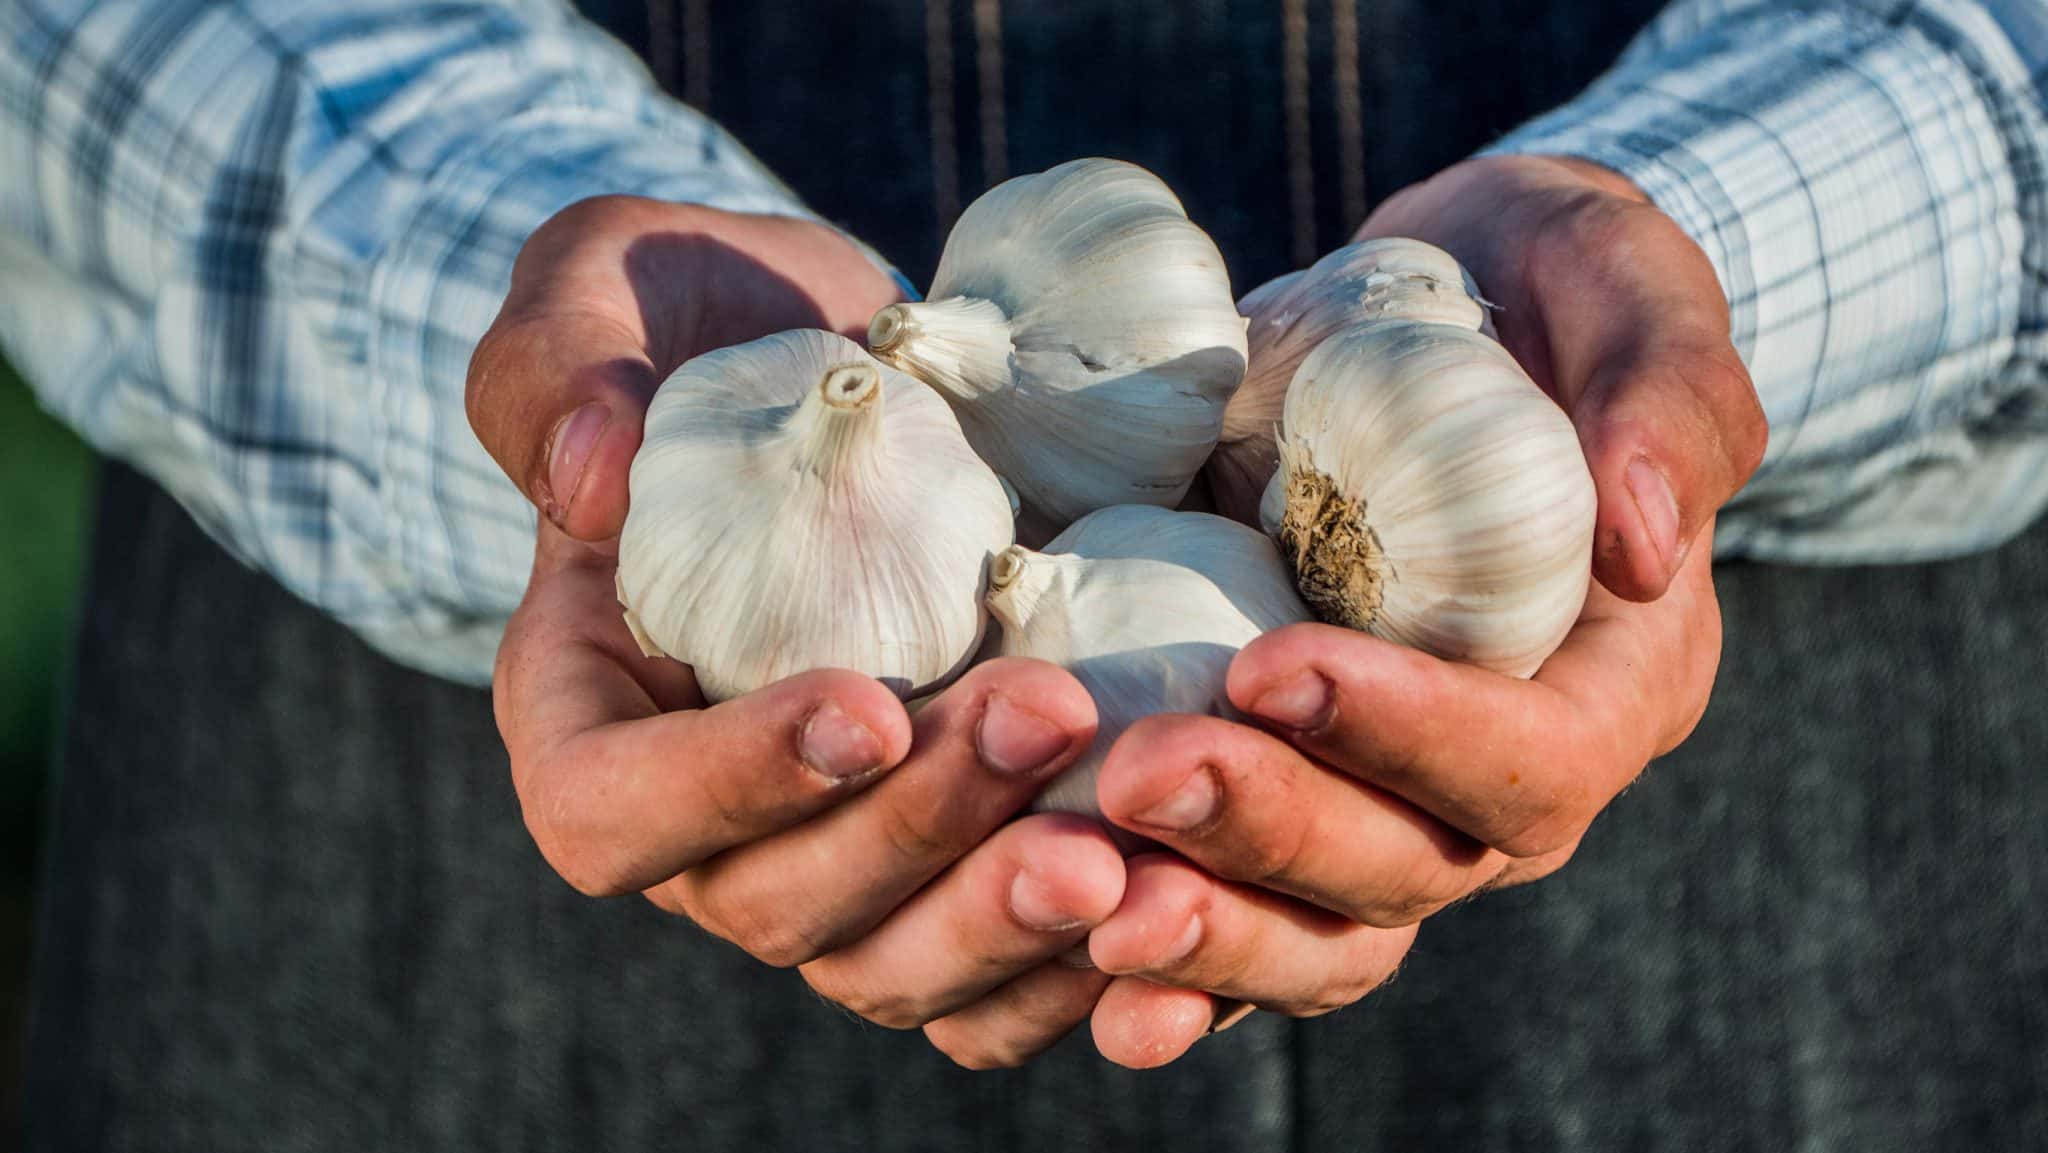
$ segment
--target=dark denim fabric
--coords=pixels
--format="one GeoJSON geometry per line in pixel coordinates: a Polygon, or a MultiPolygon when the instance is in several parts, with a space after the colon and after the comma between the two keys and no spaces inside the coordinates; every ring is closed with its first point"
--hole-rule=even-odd
{"type": "Polygon", "coordinates": [[[1374,202],[1468,154],[1533,114],[1563,102],[1606,66],[1663,0],[860,0],[584,0],[583,9],[626,41],[645,50],[674,92],[697,100],[821,212],[871,241],[922,286],[935,264],[946,221],[935,200],[933,127],[946,125],[959,199],[972,199],[995,174],[1032,172],[1078,156],[1105,155],[1141,163],[1161,175],[1218,243],[1241,291],[1295,266],[1291,167],[1303,152],[1312,181],[1311,239],[1319,251],[1341,244],[1360,221],[1346,208],[1347,186],[1374,202]],[[1306,129],[1305,148],[1289,145],[1287,17],[1296,9],[1303,17],[1299,94],[1306,129]],[[999,64],[1003,150],[992,166],[985,153],[984,54],[999,64]],[[1355,88],[1362,130],[1362,170],[1347,179],[1342,104],[1355,88]],[[1342,8],[1356,27],[1356,83],[1348,85],[1334,36],[1342,8]],[[954,100],[935,118],[929,98],[934,84],[954,100]],[[948,34],[933,52],[933,9],[948,34]],[[978,34],[993,13],[999,38],[978,34]]]}
{"type": "MultiPolygon", "coordinates": [[[[1483,898],[1431,920],[1400,979],[1352,1010],[1306,1024],[1255,1017],[1162,1073],[1128,1074],[1096,1059],[1084,1033],[1024,1071],[967,1075],[911,1035],[870,1027],[638,899],[590,902],[554,879],[522,830],[485,696],[400,670],[217,549],[148,483],[116,468],[108,477],[47,863],[26,1100],[29,1150],[613,1150],[1472,1149],[2048,1149],[2048,770],[2047,527],[1993,555],[1937,566],[1823,571],[1728,567],[1717,573],[1729,638],[1717,697],[1696,737],[1611,807],[1570,867],[1541,885],[1483,898]]],[[[976,14],[1002,13],[1007,172],[1097,152],[1148,163],[1172,181],[1248,285],[1289,266],[1299,237],[1290,169],[1308,152],[1316,245],[1342,240],[1346,201],[1332,4],[958,1],[940,13],[953,64],[954,190],[963,199],[986,183],[976,14]],[[1284,14],[1305,12],[1306,133],[1288,144],[1284,14]]],[[[932,178],[926,7],[911,2],[686,3],[654,8],[661,74],[701,98],[813,202],[925,278],[936,256],[944,181],[932,178]]],[[[1369,2],[1357,6],[1366,199],[1427,173],[1584,82],[1654,4],[1369,2]]],[[[648,8],[614,3],[599,14],[630,39],[649,34],[648,8]]]]}

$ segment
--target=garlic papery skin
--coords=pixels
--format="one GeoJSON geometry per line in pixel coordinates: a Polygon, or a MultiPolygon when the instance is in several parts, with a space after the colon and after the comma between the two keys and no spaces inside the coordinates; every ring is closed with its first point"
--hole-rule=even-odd
{"type": "Polygon", "coordinates": [[[1298,590],[1319,617],[1442,657],[1525,678],[1559,645],[1579,615],[1589,586],[1596,494],[1574,427],[1562,409],[1532,382],[1504,347],[1475,331],[1446,324],[1384,321],[1354,326],[1330,337],[1304,359],[1287,392],[1280,468],[1265,491],[1260,518],[1294,572],[1298,590]]]}
{"type": "Polygon", "coordinates": [[[1448,253],[1424,242],[1406,238],[1383,238],[1350,244],[1331,252],[1309,268],[1276,278],[1245,296],[1238,306],[1248,322],[1248,365],[1243,384],[1227,406],[1219,444],[1208,469],[1219,504],[1227,513],[1248,519],[1279,462],[1276,438],[1289,385],[1305,356],[1336,332],[1359,322],[1398,319],[1436,322],[1493,334],[1488,308],[1470,274],[1448,253]]]}
{"type": "Polygon", "coordinates": [[[703,355],[682,365],[660,388],[647,411],[643,440],[630,471],[631,506],[619,544],[618,591],[630,625],[650,655],[665,654],[691,665],[707,698],[723,700],[817,667],[848,667],[876,678],[905,698],[942,686],[968,665],[985,631],[982,599],[987,561],[1013,541],[1012,508],[1003,485],[969,447],[948,405],[930,389],[870,358],[857,343],[824,331],[791,331],[703,355]]]}
{"type": "Polygon", "coordinates": [[[991,566],[988,606],[999,624],[999,654],[1048,660],[1068,668],[1092,696],[1098,710],[1098,730],[1086,755],[1051,784],[1035,802],[1039,809],[1098,814],[1094,782],[1116,738],[1140,718],[1160,712],[1235,716],[1226,694],[1227,669],[1237,649],[1267,630],[1312,619],[1271,541],[1250,527],[1215,515],[1120,505],[1094,513],[1073,524],[1039,553],[1017,545],[999,555],[991,566]]]}
{"type": "Polygon", "coordinates": [[[1016,486],[1028,517],[1055,530],[1096,509],[1131,502],[1170,507],[1178,502],[1210,453],[1245,366],[1244,320],[1237,314],[1221,255],[1167,187],[1143,168],[1111,160],[1086,158],[999,184],[967,207],[949,236],[926,302],[890,305],[873,318],[868,341],[877,356],[935,387],[953,403],[969,440],[994,469],[1016,486]]]}

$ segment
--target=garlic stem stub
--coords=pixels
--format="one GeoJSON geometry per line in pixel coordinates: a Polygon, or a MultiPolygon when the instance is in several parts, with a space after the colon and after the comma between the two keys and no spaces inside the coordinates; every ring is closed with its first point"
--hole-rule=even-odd
{"type": "Polygon", "coordinates": [[[1219,445],[1207,469],[1224,511],[1249,519],[1279,461],[1276,433],[1281,422],[1288,387],[1303,359],[1327,338],[1356,323],[1398,319],[1437,322],[1494,335],[1487,307],[1469,273],[1448,252],[1420,240],[1392,237],[1353,243],[1331,252],[1306,269],[1281,276],[1248,293],[1238,305],[1248,322],[1248,366],[1243,383],[1227,407],[1219,445]]]}
{"type": "Polygon", "coordinates": [[[1447,324],[1394,320],[1354,325],[1325,340],[1303,359],[1286,394],[1280,468],[1265,491],[1260,521],[1276,538],[1304,599],[1321,618],[1443,657],[1522,677],[1531,676],[1571,629],[1588,594],[1596,493],[1571,421],[1498,343],[1471,329],[1447,324]]]}
{"type": "Polygon", "coordinates": [[[630,472],[631,506],[619,543],[618,593],[630,626],[648,655],[669,655],[692,666],[707,698],[723,701],[809,669],[843,666],[875,677],[905,698],[940,687],[965,669],[985,632],[982,599],[987,561],[1013,541],[1012,507],[1003,485],[972,451],[948,405],[923,385],[875,361],[855,342],[825,331],[791,331],[706,354],[684,364],[660,387],[647,412],[643,441],[630,472]]]}
{"type": "Polygon", "coordinates": [[[969,441],[990,465],[1016,487],[1028,517],[1055,530],[1098,508],[1131,502],[1170,507],[1179,502],[1216,442],[1225,408],[1245,369],[1244,321],[1237,313],[1221,255],[1163,182],[1142,168],[1114,160],[1083,159],[1003,182],[967,207],[950,234],[926,302],[888,305],[871,322],[868,341],[876,356],[935,387],[954,405],[969,441]]]}
{"type": "Polygon", "coordinates": [[[1039,795],[1035,808],[1097,815],[1095,782],[1110,747],[1131,724],[1153,713],[1187,713],[1235,716],[1226,694],[1227,667],[1239,648],[1267,630],[1312,619],[1271,541],[1254,529],[1222,517],[1132,504],[1102,509],[1076,522],[1040,552],[1013,545],[991,564],[988,604],[1000,627],[999,653],[1048,660],[1068,668],[1089,692],[1098,707],[1098,730],[1088,753],[1039,795]]]}

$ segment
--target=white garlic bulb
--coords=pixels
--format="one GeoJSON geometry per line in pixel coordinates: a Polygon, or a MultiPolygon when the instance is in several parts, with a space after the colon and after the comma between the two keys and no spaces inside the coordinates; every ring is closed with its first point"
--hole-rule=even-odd
{"type": "Polygon", "coordinates": [[[1405,238],[1382,238],[1348,245],[1333,251],[1308,268],[1276,278],[1248,294],[1238,306],[1248,321],[1248,366],[1243,383],[1226,410],[1220,441],[1208,469],[1218,500],[1227,513],[1249,518],[1278,463],[1277,436],[1288,386],[1303,359],[1327,338],[1357,322],[1404,318],[1454,325],[1493,334],[1487,307],[1470,275],[1449,253],[1421,241],[1405,238]]]}
{"type": "Polygon", "coordinates": [[[992,563],[988,606],[1000,625],[999,653],[1043,659],[1066,666],[1087,689],[1098,707],[1099,727],[1089,752],[1040,794],[1038,808],[1096,814],[1095,779],[1118,735],[1145,715],[1170,712],[1234,716],[1225,691],[1228,666],[1237,650],[1264,631],[1311,619],[1270,539],[1243,524],[1213,515],[1133,505],[1106,508],[1083,518],[1056,537],[1042,553],[1013,545],[992,563]]]}
{"type": "Polygon", "coordinates": [[[983,590],[987,561],[1013,541],[1012,506],[1001,482],[971,451],[949,407],[931,389],[873,360],[856,342],[822,331],[791,331],[709,353],[685,363],[660,387],[647,412],[643,442],[630,469],[630,511],[619,543],[618,594],[643,649],[691,664],[708,698],[727,699],[811,668],[844,666],[875,677],[906,698],[945,683],[968,665],[984,633],[983,590]]]}
{"type": "Polygon", "coordinates": [[[1095,509],[1125,503],[1176,505],[1215,445],[1226,405],[1245,368],[1244,322],[1235,309],[1222,257],[1167,187],[1143,168],[1116,161],[1088,158],[1006,181],[968,206],[948,238],[927,302],[890,305],[874,317],[868,339],[877,356],[936,387],[952,402],[976,451],[1017,488],[1028,517],[1054,530],[1095,509]]]}
{"type": "Polygon", "coordinates": [[[1319,617],[1442,657],[1528,677],[1560,643],[1580,613],[1589,583],[1596,494],[1573,424],[1497,342],[1464,326],[1397,320],[1354,325],[1328,338],[1303,360],[1286,394],[1280,468],[1264,493],[1260,516],[1296,575],[1297,588],[1319,617]]]}

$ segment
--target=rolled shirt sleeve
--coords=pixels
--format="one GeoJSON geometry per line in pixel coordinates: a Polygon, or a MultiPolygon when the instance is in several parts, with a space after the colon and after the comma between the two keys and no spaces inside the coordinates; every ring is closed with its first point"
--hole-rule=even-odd
{"type": "Polygon", "coordinates": [[[45,404],[98,447],[152,474],[223,544],[397,659],[441,675],[482,683],[530,567],[535,513],[472,436],[462,405],[467,359],[505,295],[514,256],[535,227],[566,204],[597,194],[628,193],[750,212],[808,215],[801,202],[715,124],[662,94],[632,54],[554,0],[422,4],[375,0],[25,0],[0,7],[0,343],[45,404]]]}
{"type": "Polygon", "coordinates": [[[1699,243],[1716,268],[1730,305],[1734,343],[1750,368],[1771,426],[1765,463],[1721,518],[1716,553],[1801,562],[1905,561],[1946,556],[1995,545],[2016,533],[2048,506],[2048,406],[2043,404],[2044,337],[2048,337],[2048,174],[2042,170],[2048,135],[2035,78],[2048,64],[2048,7],[2031,2],[1799,3],[1687,0],[1665,11],[1610,72],[1573,102],[1513,132],[1489,151],[1576,155],[1624,173],[1699,243]]]}

